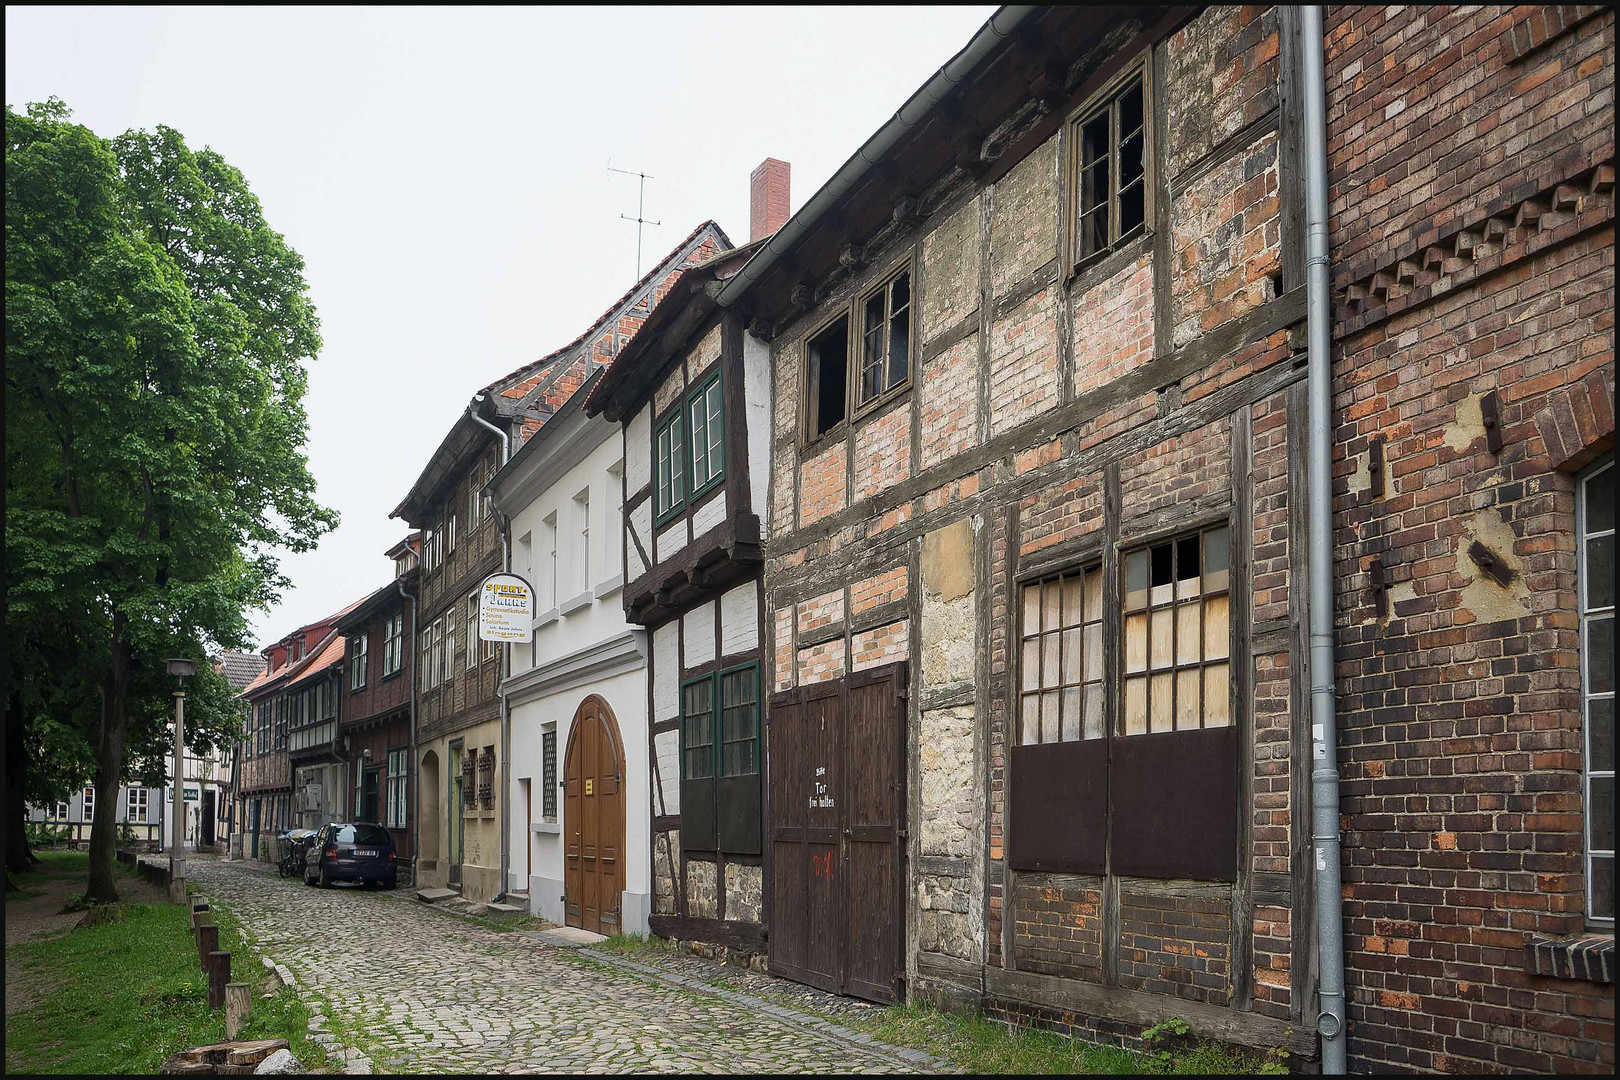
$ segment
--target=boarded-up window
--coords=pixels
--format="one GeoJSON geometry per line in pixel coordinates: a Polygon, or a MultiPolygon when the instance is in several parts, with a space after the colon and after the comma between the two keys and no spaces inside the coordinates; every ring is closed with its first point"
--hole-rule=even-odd
{"type": "Polygon", "coordinates": [[[1228,530],[1223,526],[1135,550],[1125,556],[1123,647],[1123,734],[1132,735],[1228,726],[1231,722],[1229,683],[1230,632],[1228,530]]]}
{"type": "Polygon", "coordinates": [[[1023,586],[1020,701],[1020,740],[1023,745],[1103,738],[1105,727],[1103,711],[1102,576],[1100,566],[1060,575],[1023,586]]]}

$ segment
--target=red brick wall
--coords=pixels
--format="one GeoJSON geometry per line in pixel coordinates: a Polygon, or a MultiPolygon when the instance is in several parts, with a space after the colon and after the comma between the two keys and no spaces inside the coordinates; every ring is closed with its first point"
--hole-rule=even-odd
{"type": "Polygon", "coordinates": [[[1119,978],[1121,986],[1223,1005],[1231,995],[1230,947],[1231,931],[1231,900],[1223,896],[1204,898],[1123,892],[1121,896],[1119,978]]]}
{"type": "Polygon", "coordinates": [[[1567,470],[1612,437],[1612,416],[1575,418],[1565,401],[1613,400],[1613,195],[1592,182],[1592,167],[1613,158],[1614,13],[1606,12],[1549,35],[1526,56],[1510,31],[1547,9],[1416,8],[1332,8],[1328,29],[1328,95],[1335,287],[1339,290],[1335,475],[1336,635],[1345,856],[1344,886],[1352,1061],[1359,1067],[1474,1072],[1602,1072],[1614,1067],[1613,987],[1530,974],[1525,947],[1532,936],[1568,937],[1589,929],[1584,914],[1580,715],[1572,477],[1567,470]],[[1477,540],[1514,570],[1506,587],[1487,578],[1466,553],[1477,540]],[[1498,398],[1503,448],[1490,451],[1480,398],[1498,398]],[[1382,496],[1372,493],[1369,445],[1381,438],[1388,473],[1382,496]],[[1567,206],[1526,204],[1563,183],[1570,190],[1567,206]],[[1377,559],[1389,584],[1382,613],[1371,579],[1377,559]]]}
{"type": "Polygon", "coordinates": [[[1064,875],[1020,874],[1014,891],[1016,944],[1019,969],[1095,982],[1102,982],[1102,895],[1096,881],[1064,875]]]}

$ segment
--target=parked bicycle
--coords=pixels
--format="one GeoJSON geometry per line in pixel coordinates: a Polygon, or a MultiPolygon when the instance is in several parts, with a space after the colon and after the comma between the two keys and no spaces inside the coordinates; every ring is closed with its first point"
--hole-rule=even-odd
{"type": "Polygon", "coordinates": [[[289,829],[278,835],[282,846],[278,866],[279,876],[286,877],[302,876],[305,862],[305,854],[317,830],[305,829],[289,829]]]}

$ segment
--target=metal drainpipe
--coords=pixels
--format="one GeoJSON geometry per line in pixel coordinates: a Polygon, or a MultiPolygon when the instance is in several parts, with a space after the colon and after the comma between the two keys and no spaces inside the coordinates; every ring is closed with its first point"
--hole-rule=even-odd
{"type": "Polygon", "coordinates": [[[1336,750],[1332,572],[1331,410],[1332,390],[1326,124],[1322,6],[1303,7],[1300,18],[1305,162],[1308,314],[1309,643],[1311,688],[1313,836],[1320,972],[1317,1029],[1321,1037],[1323,1073],[1338,1075],[1347,1072],[1345,965],[1343,948],[1339,826],[1340,806],[1336,750]]]}
{"type": "MultiPolygon", "coordinates": [[[[409,718],[410,776],[414,782],[415,791],[410,809],[412,826],[412,850],[411,869],[412,887],[416,888],[419,883],[417,871],[419,854],[420,816],[419,789],[420,785],[417,743],[417,684],[419,677],[413,658],[410,676],[409,718]]],[[[409,602],[412,615],[411,654],[414,658],[417,618],[416,596],[405,589],[403,581],[396,578],[396,590],[409,602]]],[[[403,639],[401,645],[405,647],[403,639]]]]}
{"type": "MultiPolygon", "coordinates": [[[[499,686],[501,729],[500,788],[499,801],[501,806],[500,851],[500,880],[495,902],[504,901],[508,890],[510,805],[509,790],[510,721],[509,704],[504,687],[509,661],[507,650],[503,647],[501,680],[499,686]]],[[[510,437],[506,432],[477,414],[477,407],[484,395],[475,395],[469,405],[467,414],[473,421],[494,433],[501,440],[501,467],[505,466],[510,457],[510,437]]],[[[503,572],[510,572],[510,560],[506,518],[497,512],[496,523],[501,542],[501,567],[503,572]]],[[[468,644],[472,645],[472,638],[469,630],[468,644]]]]}

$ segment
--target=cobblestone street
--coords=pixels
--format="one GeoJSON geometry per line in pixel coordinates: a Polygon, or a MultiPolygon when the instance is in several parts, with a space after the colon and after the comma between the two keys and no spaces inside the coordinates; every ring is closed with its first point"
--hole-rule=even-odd
{"type": "Polygon", "coordinates": [[[203,858],[190,864],[191,878],[198,892],[234,913],[261,951],[291,971],[302,988],[325,1000],[327,1029],[371,1057],[379,1071],[516,1072],[901,1072],[919,1069],[922,1057],[763,998],[670,983],[668,974],[603,962],[549,944],[521,931],[503,932],[430,910],[403,888],[391,894],[316,888],[230,863],[203,858]]]}

